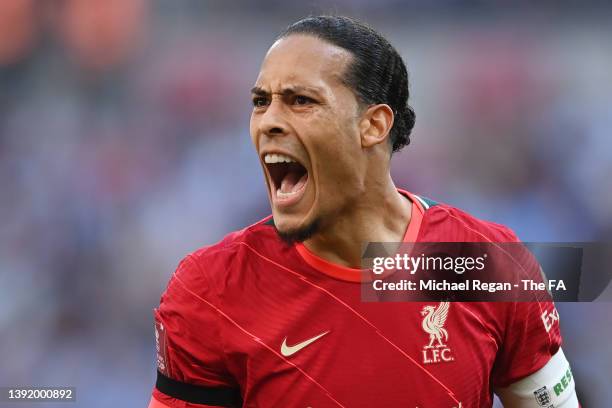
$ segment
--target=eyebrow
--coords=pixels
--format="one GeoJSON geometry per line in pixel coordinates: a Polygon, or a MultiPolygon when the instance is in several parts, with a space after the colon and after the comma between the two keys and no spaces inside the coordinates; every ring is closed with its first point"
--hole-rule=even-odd
{"type": "MultiPolygon", "coordinates": [[[[305,91],[320,95],[321,91],[319,88],[296,85],[297,86],[289,86],[281,90],[280,94],[284,96],[288,96],[303,92],[305,91]]],[[[270,93],[258,86],[254,86],[251,90],[251,94],[255,95],[264,96],[268,96],[270,93]]]]}

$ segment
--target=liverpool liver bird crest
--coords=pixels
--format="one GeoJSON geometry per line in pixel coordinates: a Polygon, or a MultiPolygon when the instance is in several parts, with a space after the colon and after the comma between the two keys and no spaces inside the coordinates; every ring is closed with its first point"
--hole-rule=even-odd
{"type": "Polygon", "coordinates": [[[436,309],[434,306],[424,306],[421,312],[421,315],[425,316],[422,323],[423,330],[430,335],[430,343],[424,347],[425,349],[432,348],[445,347],[444,341],[448,341],[448,333],[443,327],[447,318],[450,305],[450,302],[441,302],[436,309]],[[437,339],[437,343],[434,347],[434,343],[437,339]]]}

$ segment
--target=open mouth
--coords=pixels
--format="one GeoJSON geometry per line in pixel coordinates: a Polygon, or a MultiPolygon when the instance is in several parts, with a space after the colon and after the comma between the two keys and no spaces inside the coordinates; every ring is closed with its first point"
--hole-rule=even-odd
{"type": "Polygon", "coordinates": [[[264,161],[270,177],[273,201],[277,204],[284,205],[288,205],[296,203],[303,195],[308,179],[308,171],[304,166],[291,157],[282,154],[272,153],[264,155],[264,161]]]}

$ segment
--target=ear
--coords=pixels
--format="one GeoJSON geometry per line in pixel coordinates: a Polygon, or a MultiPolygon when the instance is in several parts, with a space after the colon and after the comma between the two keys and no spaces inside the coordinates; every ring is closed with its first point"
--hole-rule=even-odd
{"type": "Polygon", "coordinates": [[[362,119],[360,123],[360,129],[361,143],[362,147],[370,147],[383,142],[387,139],[389,133],[393,125],[394,119],[394,115],[392,110],[387,104],[378,104],[368,107],[367,109],[362,115],[362,119]]]}

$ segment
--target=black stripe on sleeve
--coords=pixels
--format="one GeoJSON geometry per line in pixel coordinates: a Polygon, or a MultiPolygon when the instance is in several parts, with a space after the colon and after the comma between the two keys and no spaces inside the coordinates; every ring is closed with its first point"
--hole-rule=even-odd
{"type": "Polygon", "coordinates": [[[158,371],[157,374],[156,388],[162,393],[174,398],[187,402],[198,404],[211,405],[221,407],[235,408],[242,406],[242,400],[239,389],[227,387],[208,387],[185,383],[169,378],[158,371]]]}

